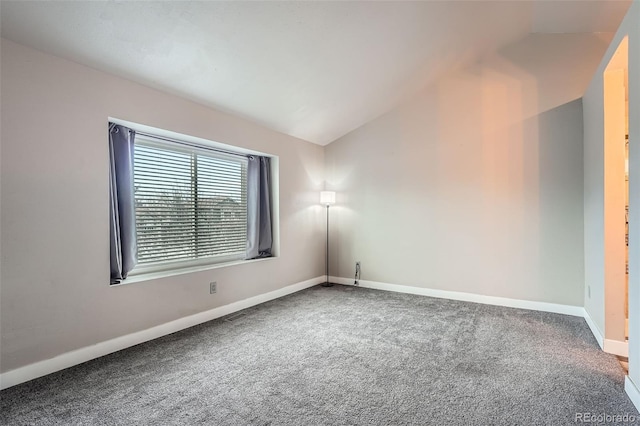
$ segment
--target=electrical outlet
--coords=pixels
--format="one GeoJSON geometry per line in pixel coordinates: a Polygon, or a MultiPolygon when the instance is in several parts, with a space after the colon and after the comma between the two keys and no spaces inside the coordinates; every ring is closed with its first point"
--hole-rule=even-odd
{"type": "Polygon", "coordinates": [[[213,281],[215,282],[210,282],[210,294],[215,294],[217,291],[217,282],[213,281]]]}

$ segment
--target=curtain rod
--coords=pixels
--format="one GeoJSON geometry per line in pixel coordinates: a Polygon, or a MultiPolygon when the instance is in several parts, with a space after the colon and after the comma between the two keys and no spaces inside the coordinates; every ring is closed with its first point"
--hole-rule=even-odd
{"type": "Polygon", "coordinates": [[[132,130],[138,135],[144,136],[155,139],[161,140],[186,146],[218,152],[241,157],[253,159],[256,156],[252,154],[245,154],[219,148],[212,147],[192,142],[184,141],[156,135],[133,129],[132,130]]]}

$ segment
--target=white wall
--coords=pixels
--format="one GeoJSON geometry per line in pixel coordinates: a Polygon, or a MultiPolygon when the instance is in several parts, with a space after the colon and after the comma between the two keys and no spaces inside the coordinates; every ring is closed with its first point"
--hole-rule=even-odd
{"type": "Polygon", "coordinates": [[[450,75],[409,103],[401,106],[327,146],[325,154],[329,184],[338,192],[338,202],[333,213],[332,276],[353,277],[354,261],[362,261],[362,278],[366,280],[543,302],[582,306],[584,278],[583,233],[582,106],[579,98],[608,43],[594,37],[564,36],[531,36],[472,69],[450,75]]]}
{"type": "MultiPolygon", "coordinates": [[[[640,1],[635,0],[625,19],[623,30],[628,32],[629,40],[629,75],[634,77],[629,79],[629,164],[629,227],[630,231],[629,240],[629,356],[629,375],[638,390],[640,387],[640,119],[640,80],[637,76],[640,76],[640,1]]],[[[640,399],[636,399],[634,402],[640,410],[640,399]]]]}
{"type": "Polygon", "coordinates": [[[324,211],[318,204],[318,194],[323,184],[323,148],[261,127],[246,121],[158,91],[3,40],[1,48],[2,121],[1,196],[1,338],[0,371],[4,372],[67,352],[319,276],[324,275],[324,211]],[[109,287],[108,198],[108,120],[109,116],[280,156],[280,258],[114,287],[109,287]],[[218,280],[218,294],[209,296],[208,285],[211,280],[218,280]]]}
{"type": "Polygon", "coordinates": [[[604,152],[603,87],[602,73],[593,80],[583,98],[584,148],[584,240],[585,262],[585,294],[584,305],[587,312],[604,338],[604,280],[605,276],[604,265],[604,152]]]}
{"type": "MultiPolygon", "coordinates": [[[[634,77],[629,79],[629,136],[630,140],[629,159],[629,206],[630,212],[629,225],[630,229],[629,262],[629,366],[629,375],[636,387],[640,389],[640,119],[640,82],[638,78],[640,72],[640,2],[636,0],[627,16],[623,30],[628,31],[629,41],[629,75],[634,77]]],[[[640,400],[636,400],[635,404],[640,410],[640,400]]]]}

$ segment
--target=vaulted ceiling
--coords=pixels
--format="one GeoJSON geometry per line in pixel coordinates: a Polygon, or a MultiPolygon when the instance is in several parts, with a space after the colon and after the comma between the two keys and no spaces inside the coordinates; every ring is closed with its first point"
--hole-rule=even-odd
{"type": "MultiPolygon", "coordinates": [[[[2,1],[0,7],[2,37],[102,70],[247,118],[284,133],[324,145],[386,112],[447,72],[471,65],[485,56],[523,41],[531,34],[582,34],[615,32],[631,2],[606,0],[602,1],[545,1],[305,2],[197,2],[187,1],[127,2],[48,2],[2,1]]],[[[532,62],[548,61],[543,48],[532,62]]]]}

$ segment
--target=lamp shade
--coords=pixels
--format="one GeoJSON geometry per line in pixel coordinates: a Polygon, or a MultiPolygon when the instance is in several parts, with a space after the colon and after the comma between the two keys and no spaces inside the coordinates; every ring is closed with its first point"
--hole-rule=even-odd
{"type": "Polygon", "coordinates": [[[336,203],[336,193],[333,191],[321,191],[320,196],[320,200],[321,204],[328,206],[336,203]]]}

